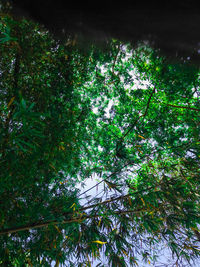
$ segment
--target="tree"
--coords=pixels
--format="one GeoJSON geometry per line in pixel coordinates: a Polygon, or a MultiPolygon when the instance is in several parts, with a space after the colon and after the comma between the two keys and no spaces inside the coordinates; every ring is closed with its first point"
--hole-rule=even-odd
{"type": "Polygon", "coordinates": [[[156,262],[159,245],[166,244],[176,258],[177,265],[184,259],[189,263],[194,259],[199,258],[199,136],[199,70],[197,66],[187,63],[170,63],[156,51],[146,45],[141,45],[134,49],[130,44],[124,44],[117,40],[111,40],[104,51],[94,45],[83,51],[72,37],[65,45],[55,41],[47,31],[34,22],[25,20],[15,20],[11,15],[3,14],[1,20],[0,73],[1,77],[0,158],[1,165],[0,192],[1,209],[0,218],[0,262],[2,266],[50,266],[54,260],[56,266],[64,262],[69,266],[82,266],[91,265],[91,259],[101,259],[100,254],[105,254],[109,266],[137,266],[137,257],[141,256],[146,261],[156,262]],[[105,185],[105,195],[91,197],[85,204],[81,204],[83,193],[76,189],[78,184],[83,183],[92,175],[97,175],[105,185]],[[106,198],[108,189],[112,193],[106,198]]]}

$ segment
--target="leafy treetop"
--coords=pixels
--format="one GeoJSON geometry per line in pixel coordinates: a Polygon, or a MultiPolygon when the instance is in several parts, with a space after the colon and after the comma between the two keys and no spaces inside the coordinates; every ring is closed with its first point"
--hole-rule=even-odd
{"type": "Polygon", "coordinates": [[[122,43],[116,40],[110,40],[103,52],[99,47],[93,46],[85,50],[80,49],[75,39],[70,39],[63,45],[51,38],[50,34],[33,22],[25,20],[17,21],[5,13],[1,18],[0,51],[1,55],[0,64],[0,139],[0,200],[1,204],[0,221],[0,262],[2,266],[50,266],[54,261],[56,266],[64,262],[69,266],[91,266],[92,259],[98,259],[98,266],[104,266],[100,255],[104,253],[108,266],[137,266],[139,257],[148,262],[156,262],[159,251],[159,246],[166,245],[176,258],[176,264],[182,264],[182,260],[191,261],[199,258],[200,254],[199,211],[199,114],[200,110],[199,95],[199,71],[197,67],[186,63],[170,63],[150,47],[141,44],[136,50],[131,45],[122,43]],[[94,175],[98,176],[105,189],[101,196],[93,196],[82,205],[83,194],[76,187],[94,175]]]}

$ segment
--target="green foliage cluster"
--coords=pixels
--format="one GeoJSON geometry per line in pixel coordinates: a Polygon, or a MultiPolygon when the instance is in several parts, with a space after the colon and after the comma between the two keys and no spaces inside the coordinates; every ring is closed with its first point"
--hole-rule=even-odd
{"type": "Polygon", "coordinates": [[[164,243],[176,258],[177,267],[183,259],[189,262],[200,257],[200,234],[198,229],[200,221],[199,144],[200,113],[199,90],[199,68],[186,62],[171,63],[147,46],[141,45],[136,49],[112,39],[104,49],[92,45],[84,50],[70,36],[64,45],[53,39],[42,27],[28,20],[16,20],[8,14],[3,14],[0,23],[0,167],[0,266],[51,266],[53,261],[57,267],[61,262],[68,266],[91,266],[93,258],[99,261],[98,266],[104,266],[101,256],[103,252],[109,266],[137,266],[139,257],[148,262],[155,263],[159,248],[164,243]],[[81,204],[82,195],[76,186],[94,175],[98,176],[105,189],[105,194],[100,197],[93,196],[87,204],[81,204]],[[112,192],[112,197],[105,198],[107,191],[112,192]]]}

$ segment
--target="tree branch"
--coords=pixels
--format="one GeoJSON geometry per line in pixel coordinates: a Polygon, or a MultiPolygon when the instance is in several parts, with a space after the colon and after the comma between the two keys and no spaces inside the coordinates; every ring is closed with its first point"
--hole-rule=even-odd
{"type": "Polygon", "coordinates": [[[125,133],[123,137],[124,139],[126,135],[127,136],[129,132],[133,129],[138,122],[141,117],[145,117],[147,114],[150,104],[151,99],[153,95],[155,92],[155,85],[153,90],[154,91],[152,91],[147,103],[146,109],[143,115],[140,115],[139,117],[134,124],[133,123],[129,129],[126,134],[125,133]]]}
{"type": "MultiPolygon", "coordinates": [[[[36,229],[48,226],[50,225],[63,224],[75,223],[76,222],[80,223],[85,220],[87,219],[91,219],[104,216],[104,214],[99,214],[89,215],[81,214],[76,217],[77,218],[60,221],[54,220],[43,222],[35,223],[17,227],[9,228],[5,229],[0,231],[0,235],[9,234],[20,232],[22,231],[36,229]]],[[[144,208],[142,208],[138,210],[122,210],[114,212],[111,212],[113,213],[109,215],[118,215],[130,213],[136,213],[140,212],[144,210],[144,208]]]]}
{"type": "MultiPolygon", "coordinates": [[[[64,224],[72,223],[77,222],[82,222],[82,220],[94,218],[102,216],[105,214],[101,214],[89,215],[81,213],[82,212],[95,207],[98,206],[103,205],[129,197],[133,194],[135,194],[140,193],[153,188],[155,186],[151,186],[151,187],[137,191],[131,194],[122,195],[118,197],[105,200],[105,201],[98,203],[85,207],[76,210],[76,218],[67,219],[62,221],[54,220],[50,220],[42,222],[36,222],[22,226],[4,229],[0,230],[0,235],[14,233],[27,230],[35,229],[44,227],[49,225],[64,224]]],[[[133,212],[138,213],[136,212],[140,212],[145,208],[142,208],[138,210],[124,210],[113,212],[113,210],[111,215],[124,214],[133,212]]],[[[66,212],[68,213],[63,213],[62,216],[75,216],[74,212],[66,212]]]]}
{"type": "Polygon", "coordinates": [[[200,111],[200,109],[189,107],[184,106],[180,106],[169,104],[162,102],[162,104],[164,104],[168,106],[171,106],[177,108],[190,109],[191,110],[200,111]]]}

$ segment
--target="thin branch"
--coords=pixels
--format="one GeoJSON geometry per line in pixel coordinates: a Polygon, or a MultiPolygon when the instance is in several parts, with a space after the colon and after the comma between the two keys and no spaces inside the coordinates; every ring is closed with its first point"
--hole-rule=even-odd
{"type": "Polygon", "coordinates": [[[120,200],[125,198],[130,197],[130,194],[125,194],[127,195],[122,195],[118,197],[114,198],[112,198],[105,200],[105,201],[94,204],[91,205],[80,209],[77,211],[83,211],[93,208],[97,206],[103,205],[111,202],[120,200]]]}
{"type": "Polygon", "coordinates": [[[118,55],[121,49],[121,47],[119,44],[118,49],[118,50],[114,58],[114,60],[112,68],[112,74],[115,75],[116,75],[114,72],[115,65],[117,60],[118,55]]]}
{"type": "MultiPolygon", "coordinates": [[[[70,212],[64,213],[61,215],[67,217],[71,216],[72,218],[71,219],[67,219],[62,221],[55,220],[51,220],[39,222],[36,222],[22,226],[4,229],[0,231],[0,235],[14,233],[26,230],[36,229],[37,228],[41,228],[50,225],[63,224],[79,222],[80,224],[83,220],[88,219],[90,219],[102,216],[105,216],[105,214],[102,214],[88,215],[84,213],[87,210],[116,201],[124,199],[130,197],[134,194],[137,194],[146,191],[150,190],[166,182],[163,181],[150,187],[133,192],[130,194],[122,195],[115,198],[106,199],[106,200],[99,203],[94,204],[76,210],[76,212],[70,212]],[[77,218],[73,218],[75,216],[77,218]]],[[[109,215],[113,215],[131,213],[135,213],[140,212],[144,210],[144,207],[138,210],[123,210],[112,212],[112,214],[107,214],[109,217],[109,215]]],[[[131,189],[131,186],[128,187],[131,189]]]]}
{"type": "MultiPolygon", "coordinates": [[[[125,164],[118,170],[117,170],[106,177],[107,180],[114,175],[122,171],[123,168],[128,166],[130,163],[129,162],[125,164]]],[[[79,195],[79,197],[91,190],[106,180],[104,179],[102,180],[95,185],[91,187],[79,195]]]]}
{"type": "Polygon", "coordinates": [[[129,129],[126,134],[124,134],[123,138],[125,138],[128,134],[135,126],[138,122],[141,117],[145,117],[147,114],[150,104],[151,99],[153,95],[155,92],[155,85],[153,90],[154,91],[152,91],[147,103],[146,109],[143,115],[140,115],[139,117],[134,124],[133,123],[129,129]]]}
{"type": "MultiPolygon", "coordinates": [[[[60,222],[61,221],[54,220],[43,222],[36,223],[30,224],[23,226],[16,227],[10,228],[5,229],[0,231],[0,235],[9,234],[20,232],[22,231],[36,229],[45,227],[50,225],[63,224],[75,223],[76,222],[81,223],[85,220],[87,219],[91,219],[104,216],[105,214],[84,215],[82,213],[80,216],[79,214],[76,218],[72,219],[64,220],[60,222]]],[[[140,212],[144,210],[144,208],[142,208],[138,210],[122,210],[114,212],[111,213],[110,216],[114,215],[118,215],[130,213],[136,213],[140,212]]]]}
{"type": "MultiPolygon", "coordinates": [[[[105,201],[98,203],[85,207],[76,210],[76,218],[64,220],[60,222],[61,221],[55,220],[49,220],[45,222],[36,222],[22,226],[12,228],[8,228],[3,230],[0,230],[0,235],[14,233],[26,230],[36,229],[37,228],[41,228],[49,225],[64,224],[78,222],[82,222],[82,220],[104,216],[104,214],[87,215],[83,213],[80,212],[82,212],[95,207],[98,206],[103,205],[129,197],[133,194],[136,194],[153,188],[155,186],[151,186],[151,187],[137,191],[131,194],[122,195],[118,197],[105,200],[105,201]]],[[[119,214],[123,214],[133,212],[138,212],[143,210],[143,208],[136,211],[132,210],[123,211],[119,211],[113,212],[112,210],[112,215],[119,214]]],[[[74,216],[74,212],[66,212],[68,213],[63,213],[62,216],[74,216]]]]}
{"type": "Polygon", "coordinates": [[[177,108],[190,109],[191,110],[200,111],[200,109],[189,107],[183,106],[179,106],[166,103],[162,102],[162,104],[169,106],[171,106],[177,108]]]}
{"type": "Polygon", "coordinates": [[[155,92],[155,85],[154,88],[148,100],[146,109],[144,115],[140,116],[143,117],[145,117],[147,114],[150,104],[151,99],[152,97],[155,92]]]}
{"type": "MultiPolygon", "coordinates": [[[[79,209],[76,210],[76,214],[80,217],[78,218],[68,220],[64,220],[61,222],[60,222],[56,220],[51,220],[44,222],[34,222],[34,223],[23,226],[16,227],[12,228],[5,229],[0,231],[0,235],[5,234],[17,232],[27,230],[44,227],[53,224],[62,224],[69,223],[78,222],[84,218],[85,219],[90,218],[94,218],[88,215],[80,214],[79,215],[78,213],[95,207],[101,205],[103,205],[110,202],[119,200],[123,198],[128,197],[128,195],[124,195],[116,198],[109,199],[99,203],[95,204],[79,209]]],[[[62,216],[73,216],[74,214],[74,212],[66,212],[68,213],[63,213],[62,216]]],[[[103,215],[98,215],[95,217],[101,216],[103,215]]]]}

